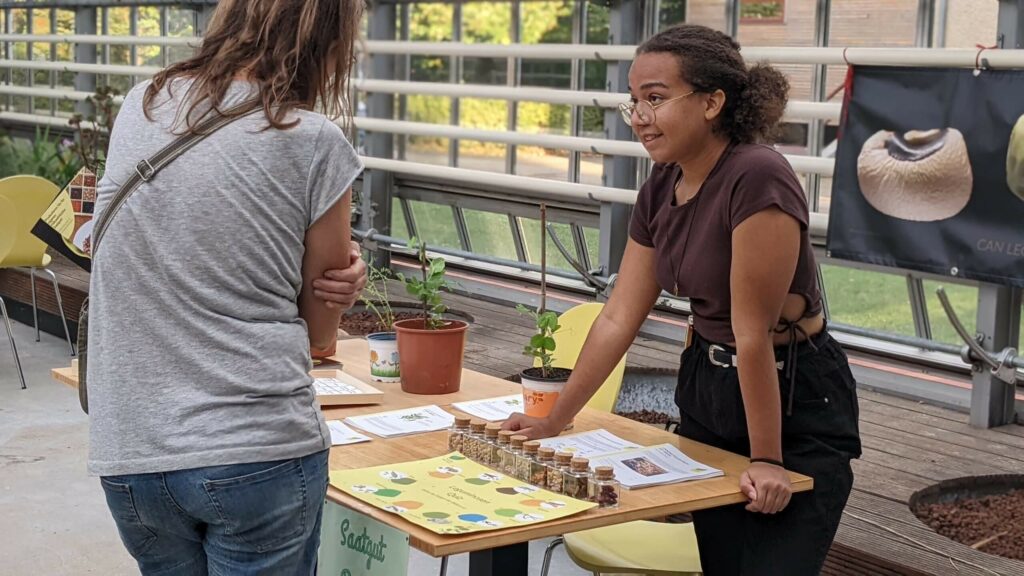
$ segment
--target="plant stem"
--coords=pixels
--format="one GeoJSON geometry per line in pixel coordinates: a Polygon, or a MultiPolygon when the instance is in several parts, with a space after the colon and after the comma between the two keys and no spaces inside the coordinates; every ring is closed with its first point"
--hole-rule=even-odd
{"type": "MultiPolygon", "coordinates": [[[[427,279],[426,256],[426,242],[420,244],[419,251],[419,258],[424,288],[426,287],[427,279]]],[[[421,299],[423,305],[424,315],[424,329],[432,329],[429,311],[428,297],[426,291],[425,291],[421,299]]]]}
{"type": "MultiPolygon", "coordinates": [[[[546,204],[542,202],[540,205],[541,237],[541,285],[540,306],[537,314],[543,314],[546,308],[546,204]]],[[[542,377],[547,378],[548,374],[547,367],[548,362],[542,359],[542,377]]]]}
{"type": "Polygon", "coordinates": [[[541,217],[540,215],[541,229],[541,290],[539,314],[544,312],[546,308],[546,203],[541,203],[540,207],[541,217]]]}

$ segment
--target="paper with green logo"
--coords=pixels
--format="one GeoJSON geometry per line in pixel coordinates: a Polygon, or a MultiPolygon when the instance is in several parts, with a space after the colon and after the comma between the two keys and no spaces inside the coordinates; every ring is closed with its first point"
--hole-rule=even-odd
{"type": "Polygon", "coordinates": [[[322,576],[404,576],[408,575],[409,549],[409,539],[408,535],[372,518],[332,502],[325,502],[321,533],[321,545],[319,551],[318,574],[322,576]]]}
{"type": "Polygon", "coordinates": [[[439,534],[460,534],[528,525],[561,518],[593,508],[596,504],[557,494],[507,476],[468,459],[460,453],[454,452],[446,455],[418,461],[391,464],[377,467],[330,472],[330,481],[332,485],[352,496],[439,534]]]}

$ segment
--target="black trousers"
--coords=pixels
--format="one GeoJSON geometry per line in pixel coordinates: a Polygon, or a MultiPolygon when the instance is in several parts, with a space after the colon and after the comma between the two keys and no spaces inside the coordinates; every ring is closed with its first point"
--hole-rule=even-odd
{"type": "MultiPolygon", "coordinates": [[[[795,379],[791,414],[786,415],[791,386],[784,366],[779,372],[783,415],[782,426],[782,450],[786,468],[814,478],[814,490],[795,494],[786,509],[774,515],[747,512],[743,503],[693,513],[703,572],[708,576],[809,576],[819,574],[837,529],[854,480],[849,460],[860,456],[856,384],[842,348],[825,330],[795,347],[795,379]]],[[[676,398],[682,420],[676,432],[686,437],[749,457],[749,438],[736,368],[714,365],[708,355],[709,342],[695,334],[694,342],[682,354],[676,398]]],[[[787,359],[785,347],[775,353],[779,362],[787,359]]]]}

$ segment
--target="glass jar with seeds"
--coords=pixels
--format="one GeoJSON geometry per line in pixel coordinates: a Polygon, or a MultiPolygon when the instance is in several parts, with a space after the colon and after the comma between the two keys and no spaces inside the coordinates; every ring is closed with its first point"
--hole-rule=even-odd
{"type": "Polygon", "coordinates": [[[572,457],[571,453],[565,452],[556,452],[554,462],[547,472],[546,482],[548,490],[559,494],[563,493],[563,481],[564,475],[568,474],[570,469],[570,464],[572,457]]]}
{"type": "Polygon", "coordinates": [[[480,461],[481,457],[481,453],[485,451],[486,446],[484,436],[486,422],[482,420],[472,419],[470,425],[470,433],[466,438],[465,444],[466,448],[465,455],[469,458],[476,461],[480,461]]]}
{"type": "Polygon", "coordinates": [[[453,425],[449,428],[448,435],[448,451],[456,451],[463,452],[465,436],[469,433],[470,417],[455,417],[453,425]]]}
{"type": "Polygon", "coordinates": [[[547,484],[547,474],[549,469],[554,466],[554,459],[555,449],[548,447],[540,447],[538,450],[538,456],[536,461],[531,466],[530,483],[541,488],[546,488],[547,484]]]}
{"type": "Polygon", "coordinates": [[[593,476],[590,481],[589,488],[589,500],[598,504],[600,508],[616,508],[619,504],[621,489],[621,484],[615,479],[613,467],[608,466],[599,466],[594,469],[593,476]]]}
{"type": "Polygon", "coordinates": [[[527,437],[522,435],[512,435],[510,438],[510,446],[509,450],[505,452],[503,460],[502,469],[506,476],[512,477],[516,477],[516,469],[518,460],[523,450],[523,443],[527,441],[527,437]]]}
{"type": "Polygon", "coordinates": [[[588,496],[590,479],[591,475],[589,471],[589,460],[585,458],[572,458],[570,465],[570,471],[563,475],[563,493],[567,496],[582,500],[587,500],[588,496]]]}
{"type": "Polygon", "coordinates": [[[537,452],[540,446],[539,441],[528,441],[523,443],[523,452],[517,456],[517,460],[515,477],[524,482],[529,482],[532,465],[537,460],[537,452]]]}
{"type": "Polygon", "coordinates": [[[494,423],[490,423],[485,426],[484,436],[485,434],[485,441],[481,455],[480,462],[490,467],[495,467],[500,466],[500,449],[498,445],[498,437],[500,430],[500,424],[494,423]]]}

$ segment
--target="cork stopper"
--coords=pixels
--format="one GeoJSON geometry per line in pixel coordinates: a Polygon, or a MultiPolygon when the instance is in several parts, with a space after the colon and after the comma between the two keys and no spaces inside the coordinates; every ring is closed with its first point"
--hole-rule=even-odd
{"type": "Polygon", "coordinates": [[[454,419],[455,427],[461,429],[468,428],[470,425],[471,418],[469,417],[456,416],[454,419]]]}
{"type": "Polygon", "coordinates": [[[523,446],[524,450],[527,454],[536,454],[540,447],[540,443],[536,440],[532,441],[524,442],[523,446]]]}
{"type": "Polygon", "coordinates": [[[614,478],[614,469],[610,466],[599,466],[594,468],[595,478],[599,480],[609,480],[614,478]]]}
{"type": "Polygon", "coordinates": [[[505,444],[509,444],[511,438],[516,432],[508,430],[503,430],[498,433],[498,443],[503,445],[505,444]]]}
{"type": "Polygon", "coordinates": [[[584,472],[588,471],[589,465],[589,459],[585,458],[571,458],[571,470],[574,472],[584,472]]]}
{"type": "Polygon", "coordinates": [[[539,460],[544,462],[548,462],[553,461],[555,453],[555,449],[550,447],[542,447],[538,449],[539,460]]]}
{"type": "Polygon", "coordinates": [[[500,424],[491,423],[486,425],[485,430],[485,436],[488,438],[497,438],[500,430],[500,424]]]}
{"type": "Polygon", "coordinates": [[[525,436],[521,435],[512,435],[510,441],[513,448],[522,448],[524,443],[529,439],[525,436]]]}
{"type": "Polygon", "coordinates": [[[571,453],[565,452],[557,452],[555,455],[555,460],[558,465],[562,465],[566,466],[570,465],[570,463],[573,457],[571,453]]]}
{"type": "Polygon", "coordinates": [[[483,433],[485,429],[487,422],[481,420],[473,419],[470,423],[470,428],[472,433],[483,433]]]}

